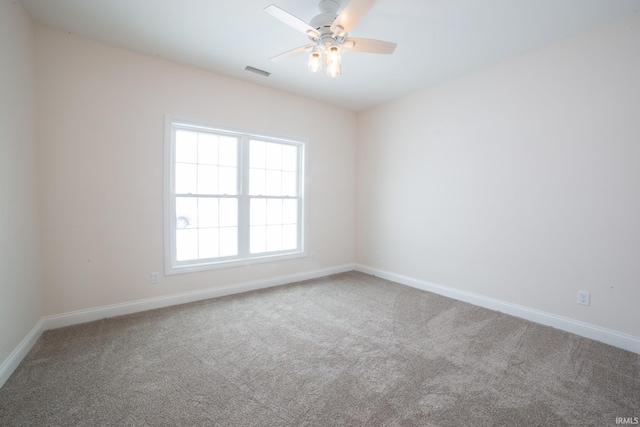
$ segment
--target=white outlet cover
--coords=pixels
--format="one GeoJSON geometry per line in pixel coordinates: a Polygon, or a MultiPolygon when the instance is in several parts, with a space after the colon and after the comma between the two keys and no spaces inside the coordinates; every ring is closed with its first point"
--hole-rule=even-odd
{"type": "Polygon", "coordinates": [[[578,291],[577,299],[577,303],[582,305],[586,305],[586,306],[590,305],[590,293],[585,291],[578,291]]]}

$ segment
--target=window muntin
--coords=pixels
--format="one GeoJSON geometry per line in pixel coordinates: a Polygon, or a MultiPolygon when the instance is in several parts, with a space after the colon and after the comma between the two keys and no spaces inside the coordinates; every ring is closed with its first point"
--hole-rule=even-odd
{"type": "Polygon", "coordinates": [[[168,273],[197,270],[287,258],[304,255],[304,228],[303,171],[304,145],[300,142],[227,131],[176,120],[168,120],[167,163],[169,175],[165,185],[166,211],[165,231],[168,243],[166,253],[168,273]]]}

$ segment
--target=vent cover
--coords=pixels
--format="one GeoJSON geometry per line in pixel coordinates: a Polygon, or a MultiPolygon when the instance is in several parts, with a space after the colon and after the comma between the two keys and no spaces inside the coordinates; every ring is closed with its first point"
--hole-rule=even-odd
{"type": "Polygon", "coordinates": [[[246,65],[245,70],[265,77],[269,77],[271,74],[271,73],[266,71],[249,66],[247,66],[246,65]]]}

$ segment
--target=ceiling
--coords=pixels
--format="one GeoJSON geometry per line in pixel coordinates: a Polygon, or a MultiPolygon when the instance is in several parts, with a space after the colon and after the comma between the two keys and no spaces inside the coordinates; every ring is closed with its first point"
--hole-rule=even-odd
{"type": "MultiPolygon", "coordinates": [[[[318,0],[20,0],[33,21],[102,42],[246,81],[315,99],[355,111],[364,110],[415,91],[432,86],[603,25],[640,9],[640,0],[378,0],[349,35],[391,41],[399,44],[392,56],[345,51],[342,62],[342,76],[332,79],[321,73],[314,74],[307,71],[306,54],[272,63],[268,58],[309,43],[308,38],[264,12],[266,6],[274,4],[307,22],[318,13],[318,0]],[[245,71],[247,65],[273,73],[269,78],[245,71]]],[[[341,9],[349,0],[341,0],[341,9]]]]}

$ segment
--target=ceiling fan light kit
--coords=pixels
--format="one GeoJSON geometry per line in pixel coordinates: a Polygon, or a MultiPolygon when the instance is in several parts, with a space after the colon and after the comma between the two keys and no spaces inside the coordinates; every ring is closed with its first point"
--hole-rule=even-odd
{"type": "Polygon", "coordinates": [[[355,38],[348,38],[348,33],[360,20],[377,0],[351,0],[338,15],[339,3],[335,0],[321,0],[318,6],[320,14],[314,17],[309,24],[274,5],[265,8],[266,12],[293,28],[306,34],[313,43],[289,51],[271,58],[273,62],[289,57],[309,52],[308,70],[315,73],[321,70],[324,63],[328,77],[336,77],[341,74],[342,51],[347,50],[370,53],[392,54],[396,47],[395,43],[371,39],[355,38]]]}
{"type": "Polygon", "coordinates": [[[309,71],[315,73],[321,71],[323,66],[323,53],[324,55],[324,64],[326,67],[326,72],[329,77],[336,77],[341,75],[341,60],[342,62],[340,46],[332,39],[326,39],[312,50],[309,57],[308,68],[309,71]]]}
{"type": "Polygon", "coordinates": [[[341,75],[341,57],[340,50],[338,46],[331,46],[328,51],[326,55],[327,71],[327,75],[331,77],[336,77],[341,75]]]}
{"type": "Polygon", "coordinates": [[[320,50],[316,48],[314,48],[309,57],[308,65],[308,69],[309,71],[314,73],[319,72],[322,68],[322,58],[320,50]]]}

